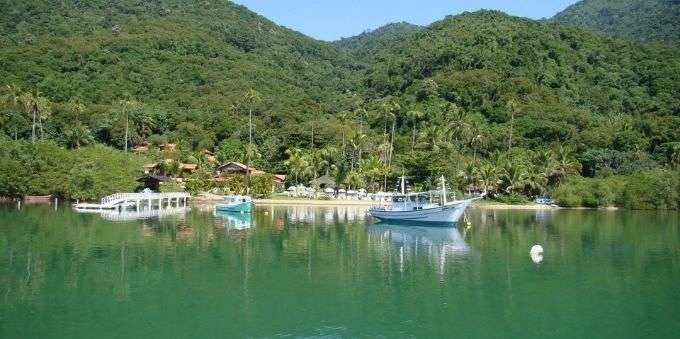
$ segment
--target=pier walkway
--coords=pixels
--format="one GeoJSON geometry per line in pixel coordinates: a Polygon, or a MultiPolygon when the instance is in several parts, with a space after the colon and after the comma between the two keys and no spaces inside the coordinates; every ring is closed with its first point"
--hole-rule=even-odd
{"type": "Polygon", "coordinates": [[[140,211],[143,207],[150,210],[154,208],[161,209],[169,207],[186,207],[191,197],[189,193],[183,192],[174,192],[172,193],[118,193],[102,198],[99,204],[91,203],[83,203],[75,204],[74,207],[77,210],[114,210],[133,209],[140,211]]]}

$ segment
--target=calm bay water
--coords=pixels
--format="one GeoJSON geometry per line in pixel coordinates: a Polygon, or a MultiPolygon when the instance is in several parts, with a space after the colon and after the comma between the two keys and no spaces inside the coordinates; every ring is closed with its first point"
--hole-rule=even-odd
{"type": "Polygon", "coordinates": [[[319,336],[326,337],[610,337],[614,338],[677,337],[680,330],[680,215],[676,213],[577,211],[536,212],[471,210],[472,229],[418,228],[372,225],[360,208],[259,207],[252,218],[219,215],[199,210],[154,219],[123,221],[117,215],[80,214],[47,206],[28,206],[17,212],[15,205],[0,206],[0,338],[131,338],[319,336]],[[533,244],[543,244],[546,254],[543,262],[535,265],[528,253],[533,244]]]}

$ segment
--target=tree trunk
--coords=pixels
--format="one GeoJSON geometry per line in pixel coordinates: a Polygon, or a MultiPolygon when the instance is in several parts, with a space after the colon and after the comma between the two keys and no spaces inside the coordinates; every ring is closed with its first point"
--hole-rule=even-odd
{"type": "Polygon", "coordinates": [[[125,132],[125,143],[124,148],[126,154],[128,151],[128,146],[129,128],[129,118],[126,107],[125,110],[126,119],[125,132]]]}
{"type": "Polygon", "coordinates": [[[508,151],[511,151],[512,147],[513,139],[514,121],[514,110],[511,114],[511,121],[509,138],[508,143],[508,151]]]}
{"type": "Polygon", "coordinates": [[[345,160],[346,156],[346,149],[345,132],[344,127],[343,125],[342,138],[342,148],[343,160],[345,160]]]}
{"type": "Polygon", "coordinates": [[[36,111],[37,109],[34,103],[32,110],[32,141],[33,145],[35,143],[36,129],[36,111]]]}
{"type": "Polygon", "coordinates": [[[391,168],[392,159],[394,147],[395,130],[396,124],[396,117],[393,121],[392,125],[391,138],[389,154],[389,157],[388,168],[391,168]]]}
{"type": "Polygon", "coordinates": [[[411,152],[413,152],[415,147],[416,139],[416,125],[417,123],[415,119],[413,122],[413,130],[412,141],[412,145],[411,152]]]}

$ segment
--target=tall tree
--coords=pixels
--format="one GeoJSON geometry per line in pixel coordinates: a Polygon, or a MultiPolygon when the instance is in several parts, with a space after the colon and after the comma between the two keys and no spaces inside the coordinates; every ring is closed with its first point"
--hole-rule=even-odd
{"type": "Polygon", "coordinates": [[[517,112],[518,107],[517,103],[514,99],[510,99],[507,103],[506,105],[506,109],[510,115],[510,122],[508,142],[508,151],[512,150],[513,143],[514,125],[515,116],[517,112]]]}
{"type": "Polygon", "coordinates": [[[32,143],[35,143],[36,137],[36,130],[39,125],[41,140],[43,137],[43,132],[42,121],[49,116],[51,105],[50,101],[41,95],[37,90],[35,94],[28,92],[24,92],[21,96],[21,101],[26,112],[32,116],[32,128],[31,137],[32,143]]]}
{"type": "Polygon", "coordinates": [[[408,119],[412,122],[412,137],[411,152],[413,152],[415,148],[416,144],[417,127],[417,123],[424,117],[424,113],[422,111],[418,110],[411,110],[407,112],[407,114],[408,119]]]}

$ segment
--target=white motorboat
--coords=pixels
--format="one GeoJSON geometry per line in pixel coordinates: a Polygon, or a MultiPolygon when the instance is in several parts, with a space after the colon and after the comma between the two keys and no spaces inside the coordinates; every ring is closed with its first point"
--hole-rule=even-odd
{"type": "Polygon", "coordinates": [[[457,223],[462,216],[469,205],[474,201],[483,198],[479,197],[463,200],[459,200],[448,202],[447,197],[446,186],[444,177],[442,177],[442,187],[441,191],[418,193],[406,193],[405,184],[405,178],[401,177],[401,194],[392,195],[392,206],[385,206],[373,207],[369,209],[369,214],[374,217],[382,221],[389,222],[422,223],[431,223],[450,224],[457,223]]]}

